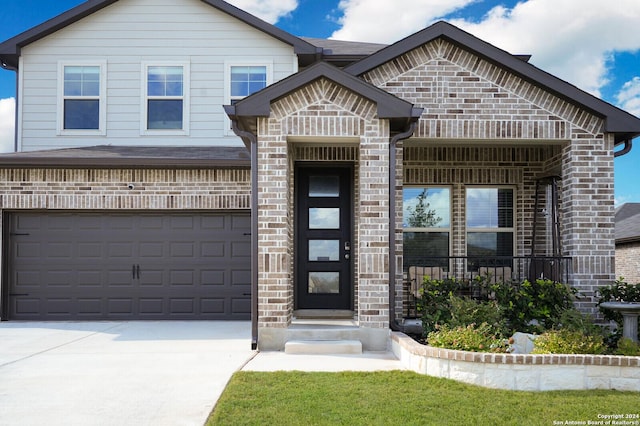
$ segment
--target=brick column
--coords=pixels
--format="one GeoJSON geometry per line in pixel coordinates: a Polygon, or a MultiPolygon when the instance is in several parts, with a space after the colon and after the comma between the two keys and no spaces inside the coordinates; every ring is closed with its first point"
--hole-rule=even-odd
{"type": "Polygon", "coordinates": [[[359,257],[358,318],[361,327],[377,329],[387,329],[389,325],[389,236],[389,137],[388,122],[380,120],[374,120],[367,126],[367,130],[360,144],[360,177],[359,184],[360,201],[357,207],[360,222],[358,230],[359,239],[359,257]]]}
{"type": "Polygon", "coordinates": [[[597,309],[594,294],[598,287],[611,284],[614,278],[615,240],[614,207],[614,177],[613,135],[605,135],[603,139],[593,138],[575,138],[563,150],[562,228],[561,233],[564,254],[573,257],[573,271],[571,282],[585,298],[577,303],[577,307],[586,313],[597,314],[597,309]]]}

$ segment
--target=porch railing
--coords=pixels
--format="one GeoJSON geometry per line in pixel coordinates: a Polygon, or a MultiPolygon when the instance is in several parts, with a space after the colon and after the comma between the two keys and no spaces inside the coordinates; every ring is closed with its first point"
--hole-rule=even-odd
{"type": "Polygon", "coordinates": [[[422,256],[418,259],[414,256],[409,264],[405,263],[405,314],[413,310],[424,276],[429,276],[434,279],[441,279],[454,278],[467,282],[472,287],[475,278],[479,276],[485,277],[490,283],[501,282],[507,282],[522,283],[525,279],[531,281],[538,279],[545,279],[570,284],[572,257],[538,256],[508,256],[486,257],[462,256],[432,257],[422,256]]]}

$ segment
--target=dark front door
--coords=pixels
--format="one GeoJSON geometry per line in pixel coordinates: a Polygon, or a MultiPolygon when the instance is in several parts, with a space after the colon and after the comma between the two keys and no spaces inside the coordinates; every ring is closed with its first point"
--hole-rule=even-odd
{"type": "Polygon", "coordinates": [[[351,195],[352,169],[348,167],[299,167],[296,174],[297,192],[297,212],[296,231],[297,235],[296,258],[297,266],[296,283],[297,309],[322,309],[347,310],[352,308],[352,270],[351,266],[352,248],[352,208],[351,195]]]}

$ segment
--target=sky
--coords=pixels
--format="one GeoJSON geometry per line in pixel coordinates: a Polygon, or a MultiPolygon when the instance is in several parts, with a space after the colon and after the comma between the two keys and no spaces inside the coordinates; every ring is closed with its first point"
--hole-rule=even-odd
{"type": "MultiPolygon", "coordinates": [[[[530,63],[602,99],[640,117],[640,36],[637,29],[640,18],[640,0],[354,0],[227,0],[233,4],[295,35],[300,36],[391,44],[440,20],[445,20],[502,49],[514,54],[532,54],[530,63]]],[[[0,0],[0,41],[4,41],[73,7],[81,4],[84,0],[0,0]]],[[[634,141],[637,146],[630,153],[615,160],[615,190],[616,206],[628,202],[640,202],[640,185],[635,181],[640,175],[636,170],[640,157],[640,137],[634,141]]],[[[12,151],[15,96],[15,72],[0,69],[0,152],[12,151]]]]}

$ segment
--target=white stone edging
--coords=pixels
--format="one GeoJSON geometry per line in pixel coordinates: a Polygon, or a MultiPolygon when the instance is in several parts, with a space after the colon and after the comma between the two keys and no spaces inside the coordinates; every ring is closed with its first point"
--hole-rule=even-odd
{"type": "Polygon", "coordinates": [[[524,391],[577,390],[604,389],[624,391],[640,391],[640,357],[633,357],[602,355],[537,355],[478,353],[437,348],[421,344],[401,332],[392,332],[390,340],[392,351],[407,369],[430,376],[445,378],[489,388],[524,391]]]}

